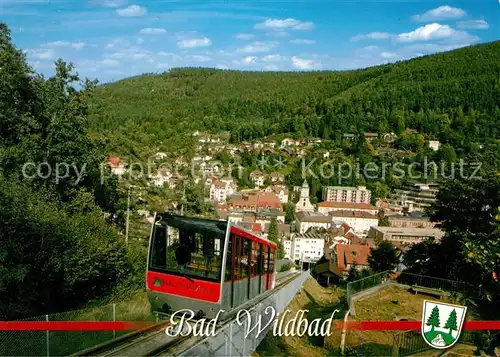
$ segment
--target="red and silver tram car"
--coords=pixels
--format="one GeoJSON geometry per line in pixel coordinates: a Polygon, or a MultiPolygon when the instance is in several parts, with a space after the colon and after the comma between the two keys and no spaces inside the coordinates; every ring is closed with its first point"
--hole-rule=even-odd
{"type": "Polygon", "coordinates": [[[276,275],[275,268],[275,260],[276,244],[246,231],[225,221],[212,220],[164,214],[156,214],[151,233],[149,245],[147,275],[146,281],[148,296],[154,313],[167,315],[182,309],[190,309],[199,317],[215,318],[221,309],[225,311],[218,317],[222,320],[237,308],[251,305],[274,288],[276,275]]]}

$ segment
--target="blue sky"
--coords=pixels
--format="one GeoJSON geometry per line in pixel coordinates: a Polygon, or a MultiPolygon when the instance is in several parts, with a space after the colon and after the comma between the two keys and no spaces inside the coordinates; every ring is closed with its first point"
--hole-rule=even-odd
{"type": "Polygon", "coordinates": [[[457,48],[477,43],[494,41],[500,39],[500,0],[436,1],[385,0],[275,1],[234,1],[98,0],[0,0],[0,17],[11,29],[14,43],[25,51],[29,61],[36,70],[48,75],[52,73],[54,60],[61,58],[74,64],[81,75],[107,82],[142,73],[163,72],[173,67],[196,66],[251,70],[283,71],[296,70],[341,70],[359,68],[457,48]]]}

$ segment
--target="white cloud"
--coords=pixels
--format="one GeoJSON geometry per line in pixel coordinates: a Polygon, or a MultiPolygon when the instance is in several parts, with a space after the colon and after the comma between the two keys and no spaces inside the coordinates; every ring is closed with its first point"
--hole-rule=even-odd
{"type": "Polygon", "coordinates": [[[402,33],[397,36],[397,40],[400,42],[413,42],[418,41],[441,40],[445,39],[460,42],[472,42],[477,41],[477,38],[463,31],[458,31],[454,29],[447,25],[443,25],[436,23],[432,23],[421,27],[411,32],[406,33],[402,33]]]}
{"type": "Polygon", "coordinates": [[[55,58],[55,51],[52,49],[30,49],[25,51],[26,54],[31,57],[40,60],[50,60],[55,58]]]}
{"type": "Polygon", "coordinates": [[[290,41],[291,44],[306,45],[312,45],[316,43],[314,40],[304,39],[295,39],[290,41]]]}
{"type": "Polygon", "coordinates": [[[285,60],[285,57],[284,57],[280,55],[274,54],[276,55],[269,55],[262,57],[262,60],[265,62],[276,62],[280,61],[285,60]]]}
{"type": "Polygon", "coordinates": [[[86,46],[86,43],[82,42],[78,42],[58,41],[53,41],[55,42],[50,42],[42,45],[42,47],[47,47],[51,48],[60,47],[71,47],[75,49],[79,50],[86,46]]]}
{"type": "Polygon", "coordinates": [[[140,37],[138,37],[136,41],[136,42],[138,45],[142,45],[144,43],[144,39],[140,37]]]}
{"type": "Polygon", "coordinates": [[[221,64],[219,64],[215,66],[217,67],[215,68],[223,70],[228,70],[229,68],[228,66],[221,64]]]}
{"type": "Polygon", "coordinates": [[[203,37],[205,38],[199,38],[187,39],[178,41],[178,47],[183,48],[184,48],[206,47],[211,46],[212,42],[211,41],[208,37],[203,37]]]}
{"type": "Polygon", "coordinates": [[[115,67],[120,66],[120,62],[117,60],[109,59],[105,59],[101,61],[101,64],[104,66],[108,66],[115,67]]]}
{"type": "Polygon", "coordinates": [[[153,54],[149,51],[144,49],[134,48],[130,48],[122,51],[113,53],[109,55],[106,55],[106,57],[117,59],[124,59],[137,61],[138,60],[144,60],[150,58],[153,54]]]}
{"type": "Polygon", "coordinates": [[[259,23],[254,26],[255,29],[274,30],[312,30],[314,27],[314,23],[310,22],[304,22],[291,18],[285,19],[268,19],[262,23],[259,23]]]}
{"type": "Polygon", "coordinates": [[[295,68],[303,70],[307,70],[316,69],[321,67],[320,63],[316,61],[308,59],[302,59],[296,56],[291,57],[292,63],[295,68]]]}
{"type": "Polygon", "coordinates": [[[247,56],[242,59],[242,62],[245,64],[251,64],[256,62],[257,58],[258,57],[252,56],[247,56]]]}
{"type": "Polygon", "coordinates": [[[452,19],[456,19],[464,17],[467,13],[465,11],[459,8],[456,8],[446,5],[428,11],[423,14],[415,15],[413,17],[414,20],[420,22],[428,22],[441,20],[452,19]]]}
{"type": "Polygon", "coordinates": [[[128,17],[138,17],[143,16],[148,13],[147,12],[146,8],[142,7],[138,5],[132,5],[124,9],[117,9],[116,11],[118,15],[128,17]]]}
{"type": "Polygon", "coordinates": [[[173,61],[177,60],[181,60],[183,58],[177,54],[169,52],[168,52],[161,51],[157,53],[158,56],[167,57],[168,57],[173,61]]]}
{"type": "Polygon", "coordinates": [[[122,48],[130,46],[130,42],[124,39],[116,39],[112,41],[105,46],[105,49],[114,49],[118,47],[120,47],[122,48]]]}
{"type": "Polygon", "coordinates": [[[252,43],[239,49],[238,52],[249,53],[256,53],[267,52],[271,50],[279,44],[276,42],[264,42],[256,41],[252,43]]]}
{"type": "Polygon", "coordinates": [[[164,34],[168,32],[164,29],[162,28],[144,28],[139,31],[140,34],[147,35],[155,35],[164,34]]]}
{"type": "Polygon", "coordinates": [[[394,53],[388,52],[381,52],[380,54],[380,58],[381,57],[385,59],[389,59],[397,57],[398,56],[394,53]]]}
{"type": "Polygon", "coordinates": [[[115,8],[123,6],[127,3],[127,0],[103,0],[99,2],[101,5],[106,7],[115,8]]]}
{"type": "Polygon", "coordinates": [[[351,38],[351,41],[356,42],[367,39],[378,40],[383,40],[388,39],[392,36],[389,33],[385,32],[372,32],[370,33],[357,35],[351,38]]]}
{"type": "Polygon", "coordinates": [[[239,33],[234,36],[234,38],[241,40],[250,40],[256,37],[255,36],[254,34],[243,33],[239,33]]]}
{"type": "Polygon", "coordinates": [[[465,47],[471,45],[469,44],[466,43],[462,44],[417,44],[406,46],[402,49],[407,56],[407,58],[440,52],[451,51],[460,48],[465,47]]]}
{"type": "Polygon", "coordinates": [[[198,62],[208,62],[213,60],[212,58],[207,56],[201,55],[188,55],[184,58],[187,60],[190,60],[198,62]]]}
{"type": "Polygon", "coordinates": [[[277,38],[282,38],[287,37],[289,36],[288,32],[284,31],[277,31],[273,32],[270,32],[266,33],[266,36],[277,38]]]}
{"type": "Polygon", "coordinates": [[[488,29],[489,27],[489,23],[484,20],[468,20],[466,21],[461,21],[457,23],[457,28],[462,29],[488,29]]]}

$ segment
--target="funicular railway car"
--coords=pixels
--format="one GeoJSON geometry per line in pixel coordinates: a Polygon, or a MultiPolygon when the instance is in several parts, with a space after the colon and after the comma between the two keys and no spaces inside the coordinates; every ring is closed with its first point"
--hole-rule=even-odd
{"type": "Polygon", "coordinates": [[[153,312],[160,315],[169,315],[176,311],[188,309],[194,312],[197,317],[215,318],[221,309],[225,311],[218,316],[222,321],[239,308],[250,306],[275,287],[275,262],[276,244],[225,221],[212,220],[156,213],[151,231],[148,254],[148,262],[146,282],[148,296],[153,312]]]}

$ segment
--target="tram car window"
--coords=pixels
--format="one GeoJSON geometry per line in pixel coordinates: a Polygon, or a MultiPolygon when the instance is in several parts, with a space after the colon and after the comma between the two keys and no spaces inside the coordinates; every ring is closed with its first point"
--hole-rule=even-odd
{"type": "Polygon", "coordinates": [[[167,214],[156,214],[151,233],[148,255],[148,269],[146,279],[147,290],[152,309],[155,313],[167,315],[173,311],[184,309],[191,309],[199,316],[214,318],[220,310],[225,310],[223,317],[233,312],[239,307],[248,307],[257,302],[261,295],[273,289],[276,273],[274,269],[274,255],[276,244],[225,221],[210,220],[202,218],[191,218],[167,214]]]}

